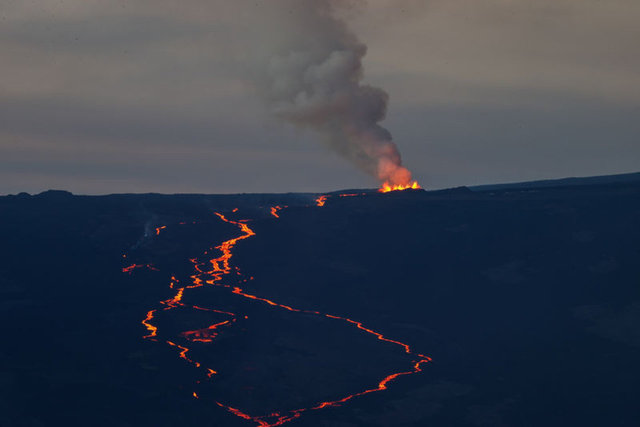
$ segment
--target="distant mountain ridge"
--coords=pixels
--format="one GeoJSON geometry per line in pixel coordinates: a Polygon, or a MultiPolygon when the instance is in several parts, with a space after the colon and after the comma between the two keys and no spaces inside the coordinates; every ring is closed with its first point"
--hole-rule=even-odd
{"type": "Polygon", "coordinates": [[[558,179],[553,179],[530,181],[499,184],[492,184],[473,186],[467,187],[475,192],[501,190],[521,188],[542,188],[591,185],[602,185],[640,182],[640,172],[620,174],[585,177],[570,177],[558,179]]]}
{"type": "MultiPolygon", "coordinates": [[[[583,177],[572,177],[508,183],[488,184],[437,189],[421,189],[416,191],[432,194],[456,194],[515,189],[527,189],[601,185],[635,183],[640,183],[640,172],[583,177]]],[[[378,190],[370,188],[366,189],[360,188],[358,189],[342,189],[322,193],[304,192],[258,193],[238,193],[220,194],[186,193],[169,194],[161,193],[120,193],[106,194],[100,196],[118,196],[137,197],[141,196],[152,197],[185,197],[202,196],[233,197],[241,196],[253,199],[260,199],[272,197],[291,196],[301,196],[312,197],[322,194],[333,196],[347,193],[357,195],[377,194],[378,190]]],[[[11,194],[3,195],[10,197],[38,197],[52,199],[65,199],[71,196],[95,196],[86,194],[74,194],[65,190],[50,189],[36,194],[31,194],[24,192],[15,195],[11,194]]]]}

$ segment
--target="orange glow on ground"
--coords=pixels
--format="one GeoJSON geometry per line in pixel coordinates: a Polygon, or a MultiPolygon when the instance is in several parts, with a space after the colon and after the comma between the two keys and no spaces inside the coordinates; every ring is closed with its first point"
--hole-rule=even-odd
{"type": "MultiPolygon", "coordinates": [[[[300,417],[306,412],[341,405],[355,398],[371,393],[386,390],[389,383],[402,376],[418,373],[422,371],[421,365],[430,362],[431,358],[422,354],[413,352],[409,345],[386,337],[382,334],[366,327],[362,323],[346,317],[305,309],[297,308],[276,302],[269,299],[245,292],[241,287],[222,283],[225,276],[234,275],[241,276],[239,268],[231,266],[232,250],[238,242],[256,235],[254,231],[246,224],[246,220],[232,221],[222,214],[215,212],[221,221],[237,226],[241,232],[239,236],[225,241],[215,248],[219,252],[218,256],[203,262],[195,258],[190,260],[195,272],[190,276],[192,285],[180,287],[174,296],[159,303],[164,306],[163,311],[168,311],[178,307],[187,307],[196,310],[213,312],[227,316],[229,318],[205,328],[182,332],[179,337],[187,342],[210,343],[221,333],[220,328],[232,327],[239,317],[235,313],[194,305],[186,305],[182,302],[184,294],[187,290],[206,286],[214,286],[223,288],[240,297],[266,304],[276,309],[281,309],[296,313],[310,314],[346,323],[365,333],[372,335],[377,339],[400,347],[403,352],[414,357],[411,370],[392,373],[381,379],[375,387],[359,391],[330,401],[318,402],[312,406],[264,415],[251,415],[231,406],[216,401],[215,403],[237,417],[253,422],[259,427],[273,427],[282,425],[300,417]]],[[[218,372],[189,357],[190,348],[170,340],[163,340],[166,344],[179,350],[178,357],[198,369],[204,369],[205,380],[212,380],[218,372]]],[[[148,311],[142,323],[148,332],[142,338],[157,341],[159,333],[158,327],[153,322],[158,309],[153,309],[148,311]]],[[[154,268],[150,265],[133,265],[123,268],[123,272],[131,274],[134,269],[141,267],[154,268]]],[[[317,206],[323,206],[328,196],[324,195],[316,199],[317,206]]],[[[270,213],[278,219],[277,211],[281,207],[273,207],[270,213]]],[[[180,281],[171,275],[170,288],[180,281]]],[[[195,390],[192,395],[196,399],[201,399],[200,395],[195,390]]],[[[240,284],[254,278],[238,279],[240,284]]],[[[345,193],[345,197],[358,195],[345,193]]],[[[200,380],[195,384],[201,384],[200,380]]]]}
{"type": "Polygon", "coordinates": [[[146,268],[155,271],[159,271],[158,269],[151,264],[133,264],[126,267],[122,268],[122,272],[131,274],[135,269],[146,268]]]}
{"type": "MultiPolygon", "coordinates": [[[[179,305],[182,305],[181,301],[182,299],[185,288],[180,288],[175,296],[170,299],[163,301],[159,302],[162,304],[168,306],[163,310],[169,310],[179,305]]],[[[173,288],[173,282],[170,283],[170,288],[173,288]]]]}
{"type": "Polygon", "coordinates": [[[194,342],[213,342],[213,339],[218,335],[217,328],[222,326],[229,325],[235,321],[235,319],[231,319],[220,322],[203,329],[188,331],[181,333],[181,335],[188,340],[194,342]]]}
{"type": "Polygon", "coordinates": [[[156,335],[157,337],[157,332],[158,328],[150,323],[150,321],[154,319],[154,314],[156,310],[151,310],[147,312],[147,314],[146,318],[141,322],[145,327],[149,333],[149,334],[144,336],[143,338],[151,338],[155,340],[156,335]]]}
{"type": "Polygon", "coordinates": [[[416,182],[418,181],[413,181],[412,183],[405,185],[392,185],[386,182],[384,183],[378,191],[382,193],[385,193],[395,191],[401,191],[411,189],[421,189],[420,185],[416,182]]]}
{"type": "Polygon", "coordinates": [[[316,202],[316,206],[322,207],[323,206],[324,206],[328,197],[329,196],[324,195],[319,197],[315,200],[316,202]]]}
{"type": "Polygon", "coordinates": [[[276,218],[280,218],[278,211],[280,211],[287,207],[288,206],[274,206],[270,208],[270,214],[276,218]]]}

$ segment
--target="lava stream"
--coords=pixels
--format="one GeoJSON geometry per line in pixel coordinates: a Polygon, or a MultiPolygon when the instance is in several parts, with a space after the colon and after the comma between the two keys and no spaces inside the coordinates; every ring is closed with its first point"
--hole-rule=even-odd
{"type": "MultiPolygon", "coordinates": [[[[182,332],[179,337],[190,342],[210,343],[220,334],[219,328],[232,326],[236,322],[238,317],[235,313],[194,305],[186,306],[182,301],[187,290],[208,285],[229,289],[232,294],[251,300],[260,302],[276,308],[298,313],[312,314],[333,320],[341,321],[351,325],[363,332],[375,336],[378,340],[402,347],[405,353],[415,357],[412,370],[392,373],[380,380],[375,387],[357,392],[335,400],[319,402],[312,406],[287,411],[283,414],[278,412],[259,416],[250,415],[237,408],[215,401],[217,405],[238,417],[254,422],[259,427],[276,427],[298,418],[305,412],[338,406],[354,398],[374,392],[385,390],[390,382],[401,376],[413,374],[422,371],[421,365],[431,361],[430,357],[418,353],[414,353],[409,345],[386,337],[382,334],[366,327],[362,323],[349,318],[310,310],[296,308],[245,292],[241,287],[222,283],[223,278],[233,273],[241,276],[239,269],[231,267],[230,261],[233,256],[232,250],[239,241],[255,236],[255,232],[246,224],[246,220],[232,221],[222,214],[214,213],[223,221],[239,228],[242,233],[240,236],[222,242],[216,249],[220,252],[219,256],[202,263],[195,259],[191,259],[195,273],[190,276],[192,284],[178,288],[174,296],[159,303],[164,306],[162,311],[169,311],[178,307],[188,307],[195,310],[208,311],[224,315],[229,319],[220,321],[205,328],[182,332]]],[[[148,332],[143,338],[158,341],[159,329],[153,322],[158,309],[152,309],[147,312],[146,316],[141,322],[148,332]]],[[[203,368],[201,363],[189,357],[190,348],[170,340],[165,340],[166,344],[178,349],[180,358],[197,368],[203,368]]],[[[211,368],[205,368],[207,380],[211,378],[219,372],[211,368]]],[[[134,264],[124,268],[122,272],[131,273],[134,269],[146,266],[134,264]]],[[[316,201],[317,206],[323,206],[329,196],[320,196],[316,201]]],[[[275,205],[270,211],[274,217],[279,218],[278,211],[283,208],[275,205]]],[[[169,288],[173,289],[179,281],[172,275],[169,288]]],[[[192,396],[198,400],[202,397],[194,391],[192,396]]],[[[157,229],[157,233],[167,228],[164,226],[157,229]]],[[[344,194],[345,198],[353,194],[344,194]]],[[[153,268],[150,264],[145,267],[153,268]]],[[[247,279],[238,282],[246,282],[247,279]]]]}
{"type": "Polygon", "coordinates": [[[270,214],[276,218],[280,218],[278,211],[280,211],[287,207],[288,206],[274,206],[270,208],[270,214]]]}
{"type": "Polygon", "coordinates": [[[158,269],[151,264],[132,264],[130,265],[122,268],[122,272],[131,274],[135,269],[143,268],[147,268],[151,270],[158,271],[158,269]]]}

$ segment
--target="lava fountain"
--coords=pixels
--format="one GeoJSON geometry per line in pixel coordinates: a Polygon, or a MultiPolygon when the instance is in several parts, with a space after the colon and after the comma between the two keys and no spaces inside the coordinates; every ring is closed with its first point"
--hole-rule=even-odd
{"type": "Polygon", "coordinates": [[[392,184],[388,182],[384,182],[378,192],[385,193],[395,191],[400,191],[412,189],[421,189],[421,187],[416,180],[407,184],[392,184]]]}

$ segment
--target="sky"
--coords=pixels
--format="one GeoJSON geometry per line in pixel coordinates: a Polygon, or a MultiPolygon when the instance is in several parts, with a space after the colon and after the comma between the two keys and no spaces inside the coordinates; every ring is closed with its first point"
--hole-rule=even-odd
{"type": "MultiPolygon", "coordinates": [[[[80,194],[143,192],[177,193],[320,192],[348,188],[374,188],[378,182],[320,143],[318,133],[277,119],[261,95],[262,76],[272,56],[285,52],[291,41],[314,41],[313,29],[301,22],[302,9],[314,5],[315,0],[181,0],[62,0],[54,2],[3,0],[0,20],[0,194],[61,189],[80,194]]],[[[636,0],[336,0],[336,14],[368,49],[364,61],[364,82],[384,89],[390,97],[384,126],[390,131],[412,175],[427,189],[526,180],[633,172],[640,171],[640,57],[637,45],[640,38],[640,3],[636,0]]]]}

